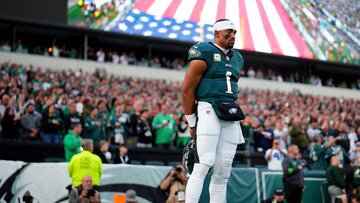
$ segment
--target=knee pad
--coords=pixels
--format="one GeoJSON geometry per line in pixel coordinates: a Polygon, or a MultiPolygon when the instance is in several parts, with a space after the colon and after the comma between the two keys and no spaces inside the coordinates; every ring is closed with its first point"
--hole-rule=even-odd
{"type": "Polygon", "coordinates": [[[214,177],[220,177],[223,179],[228,179],[230,176],[232,166],[233,158],[234,157],[233,153],[226,153],[226,151],[225,150],[223,154],[215,164],[214,169],[214,177]]]}
{"type": "Polygon", "coordinates": [[[206,165],[210,167],[212,167],[214,165],[215,161],[216,154],[215,153],[211,153],[210,152],[206,153],[200,156],[199,154],[199,162],[204,165],[206,165]]]}
{"type": "Polygon", "coordinates": [[[197,163],[194,165],[194,169],[191,175],[198,178],[205,178],[210,168],[209,166],[199,163],[197,163]]]}

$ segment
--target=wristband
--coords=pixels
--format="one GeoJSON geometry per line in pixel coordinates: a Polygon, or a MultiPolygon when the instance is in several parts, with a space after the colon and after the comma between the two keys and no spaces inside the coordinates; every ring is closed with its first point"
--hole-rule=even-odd
{"type": "Polygon", "coordinates": [[[197,118],[194,112],[193,114],[189,115],[185,115],[187,121],[190,128],[194,128],[196,125],[197,118]]]}

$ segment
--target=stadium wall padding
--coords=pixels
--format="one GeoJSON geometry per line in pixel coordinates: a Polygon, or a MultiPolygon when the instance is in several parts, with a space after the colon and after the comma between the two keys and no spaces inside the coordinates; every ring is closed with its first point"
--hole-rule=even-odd
{"type": "MultiPolygon", "coordinates": [[[[15,203],[22,198],[25,192],[29,191],[33,197],[40,202],[68,202],[66,186],[70,184],[71,180],[68,176],[67,169],[67,163],[29,163],[17,161],[8,161],[0,160],[0,199],[10,203],[15,203]]],[[[141,203],[152,202],[160,203],[164,201],[164,197],[158,187],[161,181],[169,171],[170,167],[166,166],[150,166],[105,164],[103,167],[103,173],[101,181],[100,193],[102,202],[113,202],[114,194],[124,194],[127,189],[136,189],[141,203]]],[[[229,181],[227,197],[229,203],[258,203],[262,199],[271,196],[275,188],[282,188],[281,172],[272,172],[255,168],[233,168],[231,176],[229,181]]],[[[303,203],[312,202],[325,202],[326,196],[324,172],[317,172],[309,171],[305,173],[305,183],[306,185],[303,196],[303,203]]],[[[203,194],[201,198],[200,202],[209,202],[208,187],[210,180],[210,175],[208,175],[205,181],[203,194]]]]}
{"type": "MultiPolygon", "coordinates": [[[[86,72],[92,72],[98,69],[104,69],[111,74],[120,74],[126,76],[132,76],[150,79],[163,79],[171,81],[181,81],[184,79],[185,71],[173,70],[158,68],[135,66],[107,63],[100,63],[93,61],[87,61],[75,59],[59,58],[27,54],[0,52],[0,63],[8,62],[18,63],[26,65],[33,65],[34,67],[47,68],[55,70],[66,70],[71,69],[76,70],[81,69],[86,72]]],[[[320,87],[312,85],[293,83],[254,79],[241,77],[239,81],[239,87],[246,87],[260,89],[278,90],[288,92],[296,90],[300,91],[303,94],[308,94],[320,96],[327,96],[360,99],[360,95],[358,90],[330,87],[320,87]]]]}

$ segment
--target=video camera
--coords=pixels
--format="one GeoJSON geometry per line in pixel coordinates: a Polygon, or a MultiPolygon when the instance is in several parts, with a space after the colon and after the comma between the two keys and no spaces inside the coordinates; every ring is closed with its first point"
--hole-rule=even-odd
{"type": "Polygon", "coordinates": [[[87,196],[90,197],[94,197],[95,195],[95,190],[92,188],[90,188],[87,193],[87,196]]]}

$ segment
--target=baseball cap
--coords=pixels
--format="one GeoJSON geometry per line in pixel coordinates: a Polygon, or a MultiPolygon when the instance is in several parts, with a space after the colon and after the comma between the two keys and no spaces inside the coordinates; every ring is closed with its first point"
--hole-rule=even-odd
{"type": "Polygon", "coordinates": [[[130,189],[126,191],[126,202],[128,203],[135,202],[137,201],[136,197],[137,195],[135,191],[136,190],[130,189]]]}
{"type": "Polygon", "coordinates": [[[283,190],[279,188],[278,188],[276,189],[275,190],[274,195],[280,195],[278,196],[283,195],[283,190]]]}

